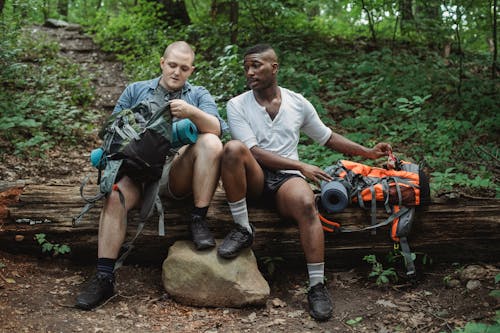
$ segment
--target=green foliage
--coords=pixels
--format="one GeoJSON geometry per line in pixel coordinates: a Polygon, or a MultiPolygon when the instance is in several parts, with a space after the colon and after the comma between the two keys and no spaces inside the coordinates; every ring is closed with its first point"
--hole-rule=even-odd
{"type": "Polygon", "coordinates": [[[465,327],[461,329],[454,330],[453,333],[492,333],[499,332],[500,330],[500,321],[496,322],[498,323],[492,324],[491,324],[472,322],[467,323],[465,327]]]}
{"type": "Polygon", "coordinates": [[[276,269],[279,265],[280,264],[284,262],[284,258],[276,256],[275,257],[265,256],[260,258],[262,263],[264,266],[269,277],[273,277],[276,271],[276,269]]]}
{"type": "MultiPolygon", "coordinates": [[[[424,160],[432,173],[431,185],[434,193],[459,186],[495,190],[500,198],[500,189],[497,183],[499,105],[498,91],[500,80],[491,78],[491,58],[486,41],[491,37],[492,5],[482,2],[447,2],[438,8],[416,9],[413,20],[402,22],[400,8],[393,3],[376,0],[365,0],[365,10],[361,6],[361,2],[312,0],[306,3],[296,0],[268,1],[264,7],[258,0],[238,2],[238,22],[231,22],[229,12],[222,7],[218,13],[211,12],[211,3],[206,1],[186,2],[192,24],[187,26],[168,26],[159,18],[163,10],[156,2],[143,0],[107,1],[97,5],[81,0],[70,1],[69,17],[85,25],[104,49],[114,53],[124,62],[131,81],[150,78],[159,74],[159,59],[167,43],[181,39],[190,42],[196,49],[196,71],[190,81],[206,86],[216,98],[221,114],[225,116],[225,101],[246,89],[241,66],[241,54],[246,47],[258,42],[268,42],[277,49],[280,60],[279,81],[281,85],[301,93],[312,102],[323,120],[337,132],[360,144],[371,146],[380,141],[390,142],[398,156],[418,162],[424,160]],[[371,42],[367,13],[372,17],[378,43],[371,42]],[[452,52],[446,58],[442,56],[442,47],[451,44],[452,52]],[[236,28],[238,32],[237,44],[229,37],[236,28]],[[456,47],[460,36],[461,50],[456,47]]],[[[12,92],[0,93],[0,108],[13,111],[0,117],[3,133],[19,125],[19,129],[0,140],[14,143],[18,154],[36,145],[46,148],[53,144],[53,130],[58,136],[77,137],[77,126],[87,122],[70,114],[58,119],[64,124],[75,124],[75,128],[64,126],[64,133],[57,133],[60,124],[53,125],[36,109],[67,110],[90,99],[86,89],[72,89],[68,97],[58,86],[46,92],[43,87],[61,84],[62,78],[53,73],[63,64],[50,61],[58,46],[33,42],[33,51],[22,49],[9,38],[3,38],[1,46],[1,74],[4,84],[18,92],[28,91],[30,97],[7,98],[12,92]]],[[[30,8],[23,0],[6,1],[3,18],[8,32],[22,20],[40,22],[42,17],[56,17],[54,1],[33,0],[30,8]]],[[[342,158],[350,158],[318,146],[308,139],[301,138],[300,156],[304,161],[325,167],[342,158]]],[[[67,85],[74,86],[69,75],[67,85]]]]}
{"type": "Polygon", "coordinates": [[[59,49],[58,44],[49,40],[42,34],[35,34],[27,30],[19,30],[4,26],[0,48],[0,76],[2,80],[4,89],[0,92],[0,141],[9,142],[5,145],[0,145],[0,153],[11,152],[18,154],[42,154],[48,149],[60,143],[74,143],[90,129],[88,124],[95,116],[78,108],[89,104],[93,97],[89,78],[82,78],[78,65],[58,57],[57,53],[59,49]]]}
{"type": "Polygon", "coordinates": [[[351,326],[355,326],[359,324],[363,319],[364,318],[360,316],[352,319],[347,320],[346,323],[347,324],[351,326]]]}
{"type": "MultiPolygon", "coordinates": [[[[488,294],[493,297],[500,298],[500,290],[498,289],[494,289],[488,294]]],[[[495,284],[499,284],[500,282],[500,273],[498,273],[495,277],[494,282],[495,280],[495,284]]]]}
{"type": "MultiPolygon", "coordinates": [[[[405,259],[401,252],[400,246],[395,246],[393,250],[388,253],[385,258],[388,264],[393,265],[398,264],[405,265],[405,259]]],[[[433,264],[433,260],[428,254],[421,252],[411,252],[410,255],[415,264],[418,260],[424,266],[433,264]]]]}
{"type": "Polygon", "coordinates": [[[377,286],[387,285],[392,282],[395,282],[399,279],[393,267],[388,268],[384,269],[383,265],[378,261],[375,255],[368,255],[364,256],[363,260],[372,265],[371,270],[368,277],[377,279],[375,281],[377,286]]]}
{"type": "Polygon", "coordinates": [[[63,255],[70,252],[71,250],[69,246],[64,244],[62,245],[58,244],[54,244],[50,242],[46,239],[46,235],[42,233],[38,233],[40,234],[35,234],[35,239],[41,247],[43,253],[51,253],[54,257],[59,255],[63,255]]]}
{"type": "Polygon", "coordinates": [[[162,9],[160,4],[149,1],[139,1],[137,6],[125,7],[115,13],[111,13],[105,10],[98,11],[96,15],[91,21],[87,23],[89,33],[93,33],[95,42],[99,44],[103,50],[116,54],[117,58],[124,62],[126,71],[130,76],[132,81],[150,79],[151,77],[159,75],[159,60],[166,46],[180,37],[177,33],[175,27],[167,27],[158,17],[162,9]]]}

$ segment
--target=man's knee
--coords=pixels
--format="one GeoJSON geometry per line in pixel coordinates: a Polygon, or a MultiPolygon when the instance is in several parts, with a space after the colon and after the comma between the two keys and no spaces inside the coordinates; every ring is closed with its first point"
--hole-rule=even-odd
{"type": "Polygon", "coordinates": [[[298,212],[306,216],[312,217],[317,215],[317,211],[315,202],[314,197],[303,195],[305,196],[300,196],[297,201],[295,207],[297,207],[298,212]]]}
{"type": "Polygon", "coordinates": [[[223,150],[223,146],[221,141],[219,137],[210,133],[206,133],[199,136],[196,144],[201,152],[202,152],[209,156],[216,157],[221,157],[223,150]]]}
{"type": "Polygon", "coordinates": [[[236,160],[240,160],[241,157],[245,154],[246,150],[248,150],[246,146],[241,141],[237,140],[233,140],[228,142],[224,145],[223,158],[224,162],[231,162],[236,160]]]}

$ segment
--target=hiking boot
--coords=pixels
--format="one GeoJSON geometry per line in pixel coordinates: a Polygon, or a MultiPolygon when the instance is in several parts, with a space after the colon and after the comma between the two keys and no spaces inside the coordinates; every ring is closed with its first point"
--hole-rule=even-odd
{"type": "Polygon", "coordinates": [[[318,283],[309,289],[308,293],[309,311],[311,316],[315,319],[319,321],[326,321],[332,316],[333,308],[328,291],[323,283],[318,283]]]}
{"type": "Polygon", "coordinates": [[[209,229],[205,220],[202,217],[194,215],[190,224],[190,229],[193,241],[197,250],[202,250],[212,248],[216,245],[215,241],[209,229]]]}
{"type": "Polygon", "coordinates": [[[76,307],[85,310],[90,310],[94,308],[110,298],[110,297],[114,295],[114,278],[106,274],[99,272],[97,272],[95,276],[90,279],[86,284],[79,295],[77,296],[76,303],[76,307]]]}
{"type": "Polygon", "coordinates": [[[222,243],[218,249],[218,255],[223,258],[227,259],[236,257],[240,251],[251,246],[253,242],[255,231],[253,225],[251,225],[252,233],[249,232],[246,228],[236,224],[236,228],[230,231],[228,235],[224,239],[222,243]]]}

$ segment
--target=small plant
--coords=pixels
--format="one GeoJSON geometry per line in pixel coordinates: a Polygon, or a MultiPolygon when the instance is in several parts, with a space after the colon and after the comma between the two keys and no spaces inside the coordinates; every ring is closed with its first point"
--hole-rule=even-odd
{"type": "Polygon", "coordinates": [[[363,317],[359,316],[360,317],[355,317],[357,318],[347,320],[346,323],[351,326],[354,326],[359,324],[363,319],[363,317]]]}
{"type": "MultiPolygon", "coordinates": [[[[491,296],[496,298],[500,298],[500,289],[494,289],[488,294],[491,296]]],[[[498,285],[500,281],[500,273],[495,276],[495,285],[498,285]]]]}
{"type": "Polygon", "coordinates": [[[279,262],[284,262],[284,259],[281,257],[270,257],[266,256],[261,258],[262,264],[264,265],[269,276],[271,277],[273,276],[275,272],[279,262]]]}
{"type": "Polygon", "coordinates": [[[70,252],[71,250],[69,246],[64,244],[62,245],[58,244],[54,244],[50,242],[46,239],[46,235],[42,233],[38,233],[40,234],[35,234],[35,239],[41,247],[43,253],[52,253],[52,256],[56,256],[65,254],[70,252]]]}
{"type": "Polygon", "coordinates": [[[394,268],[390,267],[391,268],[384,269],[382,264],[378,261],[375,255],[368,255],[363,258],[363,260],[372,265],[372,269],[368,277],[376,277],[376,282],[377,286],[387,285],[391,282],[397,282],[398,278],[394,268]]]}
{"type": "MultiPolygon", "coordinates": [[[[402,260],[403,262],[401,263],[405,264],[404,259],[405,261],[405,259],[401,253],[400,246],[396,247],[391,251],[387,254],[386,259],[389,264],[394,264],[398,262],[398,260],[402,260]]],[[[421,252],[411,252],[410,254],[412,259],[415,263],[418,258],[421,261],[422,265],[431,265],[433,264],[433,260],[428,254],[421,252]]]]}

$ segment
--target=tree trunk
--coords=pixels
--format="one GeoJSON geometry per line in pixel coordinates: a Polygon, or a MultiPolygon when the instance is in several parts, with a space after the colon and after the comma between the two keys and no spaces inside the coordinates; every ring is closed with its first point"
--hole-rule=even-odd
{"type": "Polygon", "coordinates": [[[497,0],[493,0],[493,6],[492,11],[493,9],[492,30],[493,42],[492,71],[492,77],[493,81],[496,77],[497,71],[497,56],[498,52],[497,35],[497,0]]]}
{"type": "Polygon", "coordinates": [[[374,44],[377,44],[377,41],[375,29],[375,22],[374,22],[372,14],[368,8],[367,8],[364,0],[361,0],[362,8],[365,12],[368,18],[370,32],[372,37],[372,40],[374,44]]]}
{"type": "Polygon", "coordinates": [[[184,25],[188,25],[191,23],[184,0],[154,0],[164,6],[164,12],[159,15],[159,18],[163,19],[169,24],[180,23],[184,25]]]}
{"type": "Polygon", "coordinates": [[[229,16],[231,31],[231,44],[237,44],[238,36],[238,26],[239,12],[239,8],[238,1],[231,1],[230,4],[230,16],[229,16]]]}
{"type": "Polygon", "coordinates": [[[412,0],[399,0],[400,22],[400,29],[402,34],[404,34],[408,33],[409,29],[413,24],[414,20],[413,9],[413,4],[412,0]]]}
{"type": "Polygon", "coordinates": [[[67,19],[68,15],[68,12],[69,0],[58,0],[57,8],[58,14],[66,19],[67,19]]]}
{"type": "Polygon", "coordinates": [[[3,13],[3,10],[5,2],[4,0],[0,0],[0,15],[4,14],[3,13]]]}
{"type": "MultiPolygon", "coordinates": [[[[85,215],[81,224],[72,227],[72,218],[79,213],[84,203],[80,197],[78,187],[66,185],[30,185],[23,187],[19,185],[0,187],[0,220],[3,202],[4,220],[0,224],[0,249],[6,252],[40,254],[41,249],[34,239],[35,234],[44,233],[49,242],[69,245],[71,249],[70,259],[89,262],[95,260],[97,249],[97,229],[101,203],[85,215]]],[[[434,203],[419,209],[408,241],[413,252],[427,255],[435,261],[495,261],[500,257],[500,201],[491,199],[434,203]]],[[[256,237],[252,248],[258,257],[280,257],[290,264],[304,264],[304,258],[296,225],[288,221],[282,221],[274,211],[268,208],[249,206],[249,218],[256,228],[256,237]]],[[[160,263],[166,256],[168,247],[178,240],[189,239],[188,219],[192,203],[188,201],[182,202],[165,201],[165,217],[166,237],[157,236],[158,221],[156,215],[149,219],[142,233],[135,242],[136,246],[127,260],[131,263],[160,263]]],[[[394,246],[389,236],[389,226],[378,229],[376,235],[366,232],[343,233],[337,234],[325,233],[326,263],[338,267],[352,266],[361,262],[363,256],[370,254],[386,255],[394,246]]],[[[217,189],[207,217],[211,229],[217,239],[222,239],[233,226],[232,219],[223,190],[217,189]]],[[[347,228],[360,228],[370,224],[369,212],[356,207],[350,207],[342,212],[330,217],[347,228]]],[[[137,212],[130,212],[129,217],[128,240],[136,233],[137,212]]],[[[377,214],[380,220],[387,217],[382,207],[377,214]]],[[[96,194],[91,189],[87,194],[96,194]]]]}

